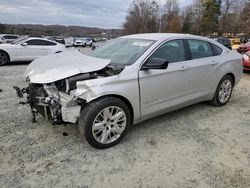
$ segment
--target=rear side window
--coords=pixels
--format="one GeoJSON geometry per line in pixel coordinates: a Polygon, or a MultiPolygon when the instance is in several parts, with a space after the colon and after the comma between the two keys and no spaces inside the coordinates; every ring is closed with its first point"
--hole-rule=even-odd
{"type": "Polygon", "coordinates": [[[212,48],[213,54],[214,56],[218,56],[222,54],[223,50],[219,47],[213,44],[210,44],[212,48]]]}
{"type": "Polygon", "coordinates": [[[186,60],[185,53],[184,45],[182,40],[174,40],[165,43],[161,46],[154,52],[150,58],[158,58],[163,59],[169,62],[170,63],[178,62],[186,60]]]}
{"type": "Polygon", "coordinates": [[[212,48],[209,43],[204,41],[198,40],[188,40],[188,43],[190,47],[192,58],[192,59],[196,59],[209,57],[213,56],[213,52],[212,48]]]}

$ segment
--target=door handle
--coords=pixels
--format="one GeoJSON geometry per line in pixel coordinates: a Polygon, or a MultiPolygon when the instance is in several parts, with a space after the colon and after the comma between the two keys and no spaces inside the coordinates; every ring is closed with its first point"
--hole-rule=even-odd
{"type": "Polygon", "coordinates": [[[188,67],[186,66],[181,66],[179,70],[180,71],[184,71],[188,70],[188,67]]]}

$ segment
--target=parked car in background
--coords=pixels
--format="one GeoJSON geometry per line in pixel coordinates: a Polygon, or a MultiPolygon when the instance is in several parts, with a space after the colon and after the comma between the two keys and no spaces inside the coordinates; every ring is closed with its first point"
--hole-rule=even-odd
{"type": "Polygon", "coordinates": [[[65,51],[67,48],[63,45],[56,42],[52,41],[42,38],[29,37],[27,38],[23,38],[19,40],[17,40],[11,44],[1,44],[0,47],[0,65],[2,65],[15,61],[32,61],[37,58],[51,54],[53,54],[65,51]]]}
{"type": "Polygon", "coordinates": [[[239,82],[243,74],[242,59],[241,55],[210,39],[196,36],[180,34],[139,34],[126,36],[111,40],[95,50],[90,55],[85,55],[78,52],[67,52],[40,58],[31,63],[25,71],[25,76],[29,86],[21,91],[28,92],[28,97],[34,118],[38,112],[54,124],[69,123],[78,123],[80,134],[93,146],[97,148],[108,148],[118,143],[125,135],[129,126],[159,115],[203,101],[209,101],[216,106],[223,106],[229,101],[234,88],[239,82]]]}
{"type": "Polygon", "coordinates": [[[247,42],[247,43],[238,47],[237,50],[239,53],[245,53],[249,51],[250,51],[250,42],[247,42]]]}
{"type": "Polygon", "coordinates": [[[86,46],[92,47],[93,43],[93,40],[90,38],[85,38],[86,44],[85,42],[86,46]]]}
{"type": "Polygon", "coordinates": [[[83,47],[90,46],[90,48],[93,44],[93,42],[91,38],[77,38],[74,43],[74,46],[77,46],[75,47],[79,46],[83,47]]]}
{"type": "Polygon", "coordinates": [[[237,50],[242,44],[240,40],[240,38],[232,38],[230,39],[231,43],[232,50],[237,50]]]}
{"type": "Polygon", "coordinates": [[[237,50],[242,44],[239,42],[235,42],[232,46],[232,50],[237,50]]]}
{"type": "Polygon", "coordinates": [[[46,39],[57,42],[57,43],[64,44],[65,46],[65,41],[63,37],[59,37],[56,36],[52,37],[46,37],[46,39]]]}
{"type": "Polygon", "coordinates": [[[106,41],[109,39],[105,37],[96,37],[92,39],[94,43],[95,42],[99,42],[106,41]]]}
{"type": "Polygon", "coordinates": [[[244,71],[250,71],[250,51],[246,52],[243,56],[243,67],[244,71]]]}
{"type": "Polygon", "coordinates": [[[218,39],[213,39],[216,41],[220,43],[229,49],[232,50],[231,41],[229,39],[225,38],[216,38],[218,39]]]}
{"type": "Polygon", "coordinates": [[[65,45],[66,47],[70,47],[74,46],[74,37],[66,37],[65,39],[64,37],[65,45]]]}
{"type": "Polygon", "coordinates": [[[78,38],[76,38],[74,42],[74,46],[76,47],[80,46],[78,47],[82,47],[84,45],[83,40],[82,40],[78,38]]]}
{"type": "Polygon", "coordinates": [[[0,34],[0,44],[6,43],[10,43],[18,39],[20,36],[11,34],[0,34]]]}

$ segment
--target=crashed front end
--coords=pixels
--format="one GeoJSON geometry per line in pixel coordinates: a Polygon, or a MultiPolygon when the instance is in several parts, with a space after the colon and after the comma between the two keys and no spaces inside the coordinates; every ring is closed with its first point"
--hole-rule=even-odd
{"type": "MultiPolygon", "coordinates": [[[[92,58],[80,55],[81,64],[77,65],[71,64],[62,64],[58,68],[54,63],[54,68],[49,67],[48,71],[39,65],[36,63],[41,63],[43,62],[36,61],[29,66],[26,71],[26,80],[28,83],[28,87],[23,89],[16,87],[15,88],[19,97],[23,98],[25,94],[28,101],[22,102],[22,104],[26,103],[30,105],[31,109],[33,122],[36,122],[37,115],[40,114],[49,121],[54,124],[73,123],[77,123],[80,115],[81,110],[88,102],[86,99],[94,98],[95,97],[92,91],[92,87],[101,87],[103,78],[119,74],[124,68],[109,65],[109,61],[92,58]],[[90,59],[98,63],[96,66],[94,63],[91,69],[90,59]],[[66,74],[62,74],[64,70],[66,74]],[[57,71],[58,75],[54,75],[57,71]],[[75,66],[77,69],[73,70],[75,66]],[[59,77],[59,73],[62,75],[59,77]],[[89,66],[85,68],[84,66],[89,66]]],[[[39,61],[43,61],[48,59],[42,59],[39,61]]],[[[55,56],[59,59],[60,59],[60,56],[55,56]]]]}
{"type": "Polygon", "coordinates": [[[21,90],[26,94],[27,98],[27,102],[30,106],[33,117],[33,122],[35,122],[37,114],[41,114],[45,118],[54,124],[71,123],[76,123],[78,120],[81,108],[85,105],[86,101],[82,99],[75,96],[73,92],[67,91],[67,82],[68,78],[64,80],[49,84],[36,84],[30,83],[28,87],[21,90]]]}

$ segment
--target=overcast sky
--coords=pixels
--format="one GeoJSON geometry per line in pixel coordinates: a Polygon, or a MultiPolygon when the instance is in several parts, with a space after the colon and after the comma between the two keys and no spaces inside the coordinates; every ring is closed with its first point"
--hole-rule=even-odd
{"type": "MultiPolygon", "coordinates": [[[[73,25],[88,26],[92,27],[113,28],[120,28],[125,20],[126,15],[130,4],[133,0],[0,0],[0,23],[19,24],[52,24],[73,25]]],[[[193,1],[192,0],[179,0],[182,8],[193,1]]],[[[165,0],[160,0],[163,2],[165,0]]]]}

